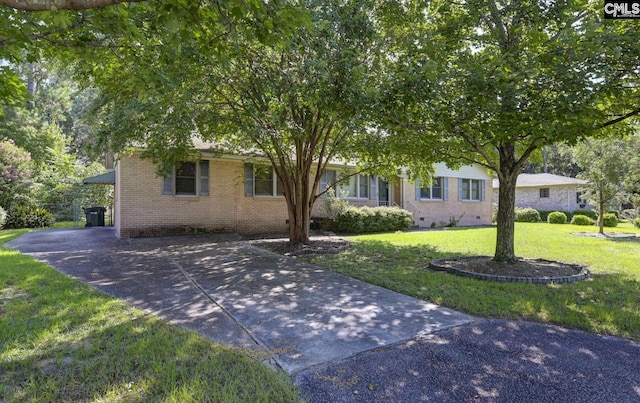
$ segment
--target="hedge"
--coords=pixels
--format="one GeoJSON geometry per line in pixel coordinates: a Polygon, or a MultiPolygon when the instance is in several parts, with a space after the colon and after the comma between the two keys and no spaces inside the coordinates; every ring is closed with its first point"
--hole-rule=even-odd
{"type": "Polygon", "coordinates": [[[412,223],[412,216],[410,212],[396,207],[349,207],[335,217],[333,223],[333,227],[337,232],[350,233],[356,233],[377,232],[403,230],[409,227],[412,223]]]}
{"type": "Polygon", "coordinates": [[[635,219],[633,223],[634,223],[635,227],[640,228],[640,217],[639,217],[635,219]]]}

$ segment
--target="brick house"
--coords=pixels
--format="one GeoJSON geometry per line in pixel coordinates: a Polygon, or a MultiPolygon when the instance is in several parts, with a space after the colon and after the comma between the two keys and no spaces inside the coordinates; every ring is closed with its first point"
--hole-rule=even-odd
{"type": "MultiPolygon", "coordinates": [[[[546,210],[551,211],[555,210],[572,212],[576,210],[590,207],[581,198],[578,187],[585,185],[586,181],[574,178],[544,173],[538,174],[520,174],[517,179],[516,190],[515,205],[522,208],[529,207],[538,210],[546,210]]],[[[499,180],[493,179],[493,202],[498,204],[499,180]]]]}
{"type": "MultiPolygon", "coordinates": [[[[243,233],[285,233],[289,230],[286,203],[276,176],[269,165],[254,158],[209,153],[204,148],[198,162],[182,162],[172,169],[171,175],[164,178],[157,175],[157,167],[149,160],[141,159],[139,153],[119,156],[115,167],[114,224],[119,237],[125,238],[173,233],[195,228],[243,233]]],[[[434,180],[430,186],[423,188],[400,177],[390,183],[371,175],[354,175],[342,184],[339,194],[354,205],[365,206],[391,205],[402,207],[412,212],[415,224],[425,227],[449,223],[452,217],[459,220],[459,225],[483,225],[491,223],[491,200],[485,197],[487,183],[491,178],[480,166],[464,167],[458,171],[449,170],[444,164],[436,164],[434,180]]],[[[327,167],[320,187],[334,181],[337,175],[345,169],[344,164],[327,167]]],[[[313,216],[323,216],[323,203],[320,199],[314,208],[313,216]]]]}

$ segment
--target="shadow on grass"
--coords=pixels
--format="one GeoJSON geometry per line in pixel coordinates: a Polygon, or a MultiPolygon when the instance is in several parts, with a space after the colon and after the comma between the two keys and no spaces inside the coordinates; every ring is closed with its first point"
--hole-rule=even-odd
{"type": "Polygon", "coordinates": [[[481,317],[523,319],[555,324],[597,333],[613,335],[640,340],[640,282],[631,279],[623,273],[598,274],[587,280],[566,284],[546,284],[499,283],[460,277],[449,273],[430,270],[427,266],[431,260],[453,256],[453,253],[444,253],[428,245],[400,245],[374,240],[359,240],[354,242],[349,250],[338,255],[322,255],[311,258],[313,263],[346,275],[402,293],[481,317]]]}
{"type": "Polygon", "coordinates": [[[259,362],[257,352],[250,355],[244,350],[214,344],[196,334],[145,315],[126,304],[78,282],[16,251],[0,248],[2,267],[0,273],[0,401],[85,401],[94,399],[112,401],[210,401],[297,401],[297,393],[287,379],[259,362]]]}

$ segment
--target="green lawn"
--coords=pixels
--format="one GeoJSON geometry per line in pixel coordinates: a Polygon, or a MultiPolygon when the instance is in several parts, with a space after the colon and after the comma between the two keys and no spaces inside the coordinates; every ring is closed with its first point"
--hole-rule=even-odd
{"type": "Polygon", "coordinates": [[[261,363],[258,354],[213,343],[194,333],[146,315],[122,301],[112,298],[62,274],[47,266],[2,245],[25,230],[0,231],[0,402],[109,401],[245,402],[298,401],[298,393],[286,375],[274,371],[261,363]]]}
{"type": "MultiPolygon", "coordinates": [[[[607,334],[640,340],[640,240],[614,240],[572,235],[571,232],[597,231],[597,228],[563,225],[516,223],[516,254],[523,257],[540,258],[583,264],[594,274],[591,279],[568,284],[537,285],[513,283],[497,283],[460,277],[447,273],[429,270],[427,266],[432,259],[457,255],[494,255],[496,228],[458,228],[436,231],[397,233],[349,237],[353,244],[351,249],[338,255],[319,255],[306,258],[319,265],[344,274],[406,294],[482,317],[524,319],[556,324],[602,334],[607,334]]],[[[606,231],[640,232],[628,223],[606,231]]]]}

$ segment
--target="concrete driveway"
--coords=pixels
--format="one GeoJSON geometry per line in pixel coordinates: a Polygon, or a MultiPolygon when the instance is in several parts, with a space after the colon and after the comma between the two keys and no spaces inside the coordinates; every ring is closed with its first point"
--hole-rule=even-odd
{"type": "Polygon", "coordinates": [[[411,298],[253,247],[233,236],[211,235],[118,240],[110,227],[30,232],[8,244],[137,307],[199,332],[214,341],[243,347],[264,349],[272,354],[272,360],[288,372],[308,402],[472,402],[640,402],[640,343],[535,323],[479,319],[411,298]]]}
{"type": "Polygon", "coordinates": [[[157,314],[171,322],[196,330],[214,341],[241,347],[262,348],[273,352],[273,360],[289,373],[329,361],[467,323],[473,319],[469,316],[343,276],[308,264],[254,247],[232,235],[204,235],[118,240],[112,228],[85,228],[30,232],[6,245],[44,261],[63,272],[150,313],[157,314]]]}

